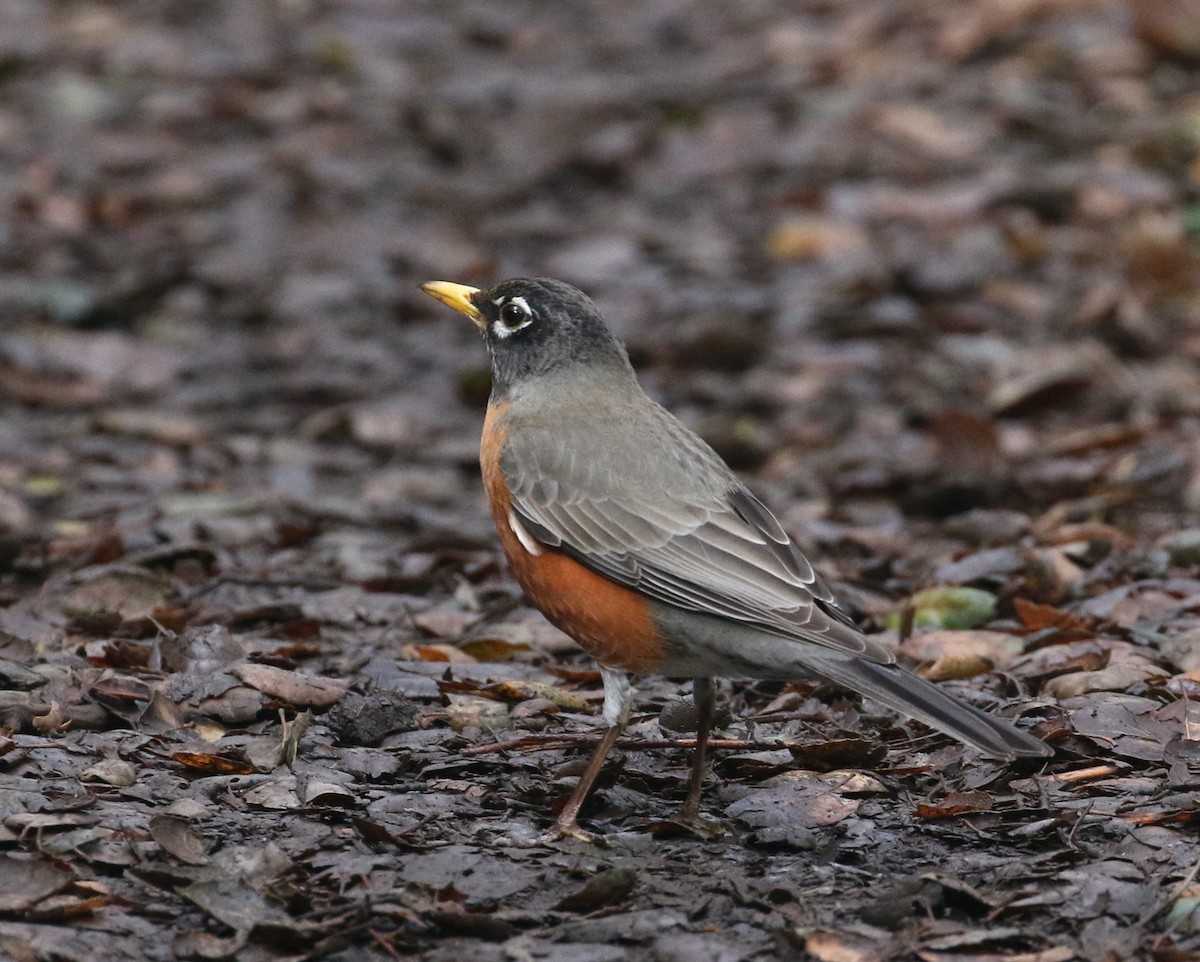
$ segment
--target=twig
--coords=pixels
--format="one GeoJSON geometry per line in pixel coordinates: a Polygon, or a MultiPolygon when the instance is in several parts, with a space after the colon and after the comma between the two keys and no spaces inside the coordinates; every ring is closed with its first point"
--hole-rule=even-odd
{"type": "Polygon", "coordinates": [[[1082,769],[1043,776],[1044,781],[1070,784],[1113,775],[1119,774],[1124,766],[1105,764],[1082,769]]]}
{"type": "Polygon", "coordinates": [[[507,751],[516,751],[527,748],[535,750],[546,750],[580,744],[590,744],[599,740],[600,734],[583,733],[579,734],[562,733],[556,734],[526,736],[504,742],[496,742],[464,749],[460,754],[467,755],[476,755],[507,751]]]}
{"type": "MultiPolygon", "coordinates": [[[[524,750],[543,751],[575,746],[593,744],[599,740],[600,734],[583,733],[577,734],[564,733],[562,734],[530,735],[504,742],[496,742],[464,749],[460,754],[473,755],[524,750]]],[[[617,743],[626,750],[643,750],[665,748],[694,748],[697,741],[695,737],[672,739],[630,739],[617,743]]],[[[709,747],[735,750],[750,747],[760,744],[773,749],[790,748],[786,743],[759,743],[738,739],[709,739],[707,743],[709,747]]]]}

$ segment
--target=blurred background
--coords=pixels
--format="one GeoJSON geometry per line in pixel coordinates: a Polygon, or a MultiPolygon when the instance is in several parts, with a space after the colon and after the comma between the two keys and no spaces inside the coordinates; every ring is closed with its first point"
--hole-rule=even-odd
{"type": "Polygon", "coordinates": [[[751,960],[911,958],[1123,959],[1196,957],[1195,843],[1200,634],[1200,0],[454,0],[0,0],[0,853],[0,952],[23,958],[318,958],[751,960]],[[489,385],[485,351],[473,327],[417,290],[433,278],[475,285],[526,274],[556,276],[590,292],[627,343],[646,389],[709,439],[768,501],[871,631],[918,622],[899,654],[965,697],[1003,706],[1060,752],[1051,775],[1001,768],[815,682],[722,684],[721,740],[704,805],[732,829],[719,843],[671,835],[687,778],[688,681],[639,679],[638,716],[584,817],[618,839],[604,854],[530,847],[568,792],[601,699],[595,665],[527,606],[500,557],[478,480],[478,438],[489,385]]]}
{"type": "Polygon", "coordinates": [[[417,292],[429,278],[483,285],[511,275],[554,275],[589,291],[627,342],[647,386],[765,489],[791,525],[833,544],[851,534],[889,564],[923,566],[922,550],[889,548],[888,538],[955,517],[974,540],[1009,539],[1041,521],[1109,520],[1136,537],[1158,537],[1200,504],[1200,253],[1200,20],[1194,0],[834,0],[721,4],[686,2],[455,3],[382,0],[145,2],[0,4],[0,521],[11,534],[70,520],[78,537],[115,523],[122,539],[146,537],[155,519],[210,520],[268,505],[487,537],[472,465],[488,373],[474,330],[417,292]]]}

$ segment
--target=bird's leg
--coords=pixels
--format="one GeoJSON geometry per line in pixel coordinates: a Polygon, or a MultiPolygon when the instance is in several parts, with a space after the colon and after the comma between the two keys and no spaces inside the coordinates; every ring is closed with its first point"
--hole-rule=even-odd
{"type": "Polygon", "coordinates": [[[603,715],[608,727],[594,751],[570,798],[560,814],[553,829],[544,837],[545,842],[568,836],[591,842],[599,841],[597,836],[580,828],[577,823],[577,817],[603,766],[604,761],[625,728],[632,708],[632,689],[627,676],[624,672],[601,666],[605,697],[603,715]]]}
{"type": "Polygon", "coordinates": [[[680,820],[686,822],[695,822],[698,818],[704,777],[706,772],[706,749],[712,723],[716,698],[716,689],[711,679],[706,677],[698,677],[693,679],[693,699],[697,709],[697,734],[687,795],[680,813],[680,820]]]}
{"type": "Polygon", "coordinates": [[[561,812],[552,830],[544,837],[544,841],[553,841],[564,836],[578,838],[584,841],[595,842],[599,840],[594,834],[580,828],[577,823],[577,817],[601,769],[606,758],[623,730],[623,726],[612,726],[607,729],[595,749],[568,802],[561,812]]]}

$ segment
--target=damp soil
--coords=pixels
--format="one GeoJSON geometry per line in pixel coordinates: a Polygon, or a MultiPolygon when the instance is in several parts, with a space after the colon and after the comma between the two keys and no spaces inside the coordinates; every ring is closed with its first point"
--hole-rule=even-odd
{"type": "Polygon", "coordinates": [[[818,3],[284,1],[0,5],[0,957],[27,960],[721,960],[1021,962],[1200,958],[1196,840],[1200,776],[1200,18],[1195,0],[822,0],[818,3]],[[474,329],[418,292],[432,278],[480,285],[519,274],[556,276],[588,290],[627,342],[645,388],[709,440],[776,511],[859,619],[914,669],[1031,730],[1057,750],[1051,761],[1004,766],[828,685],[724,680],[702,833],[677,823],[695,728],[688,679],[639,679],[637,711],[581,818],[606,844],[542,840],[596,738],[601,691],[595,665],[529,607],[504,565],[483,502],[476,455],[489,375],[474,329]]]}

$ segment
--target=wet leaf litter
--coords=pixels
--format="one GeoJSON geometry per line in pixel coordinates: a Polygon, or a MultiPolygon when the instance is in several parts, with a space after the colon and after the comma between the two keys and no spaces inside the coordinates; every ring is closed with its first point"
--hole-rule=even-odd
{"type": "Polygon", "coordinates": [[[1195,52],[1171,5],[903,3],[754,8],[468,5],[448,9],[375,4],[263,11],[217,3],[205,22],[119,7],[65,9],[52,24],[16,6],[2,13],[5,104],[0,143],[8,178],[0,289],[0,946],[27,958],[771,958],[1183,958],[1197,950],[1195,861],[1197,480],[1195,52]],[[477,283],[522,273],[562,276],[592,293],[629,344],[643,382],[742,471],[860,614],[922,672],[978,704],[1015,704],[1060,754],[1049,768],[1005,769],[826,685],[727,684],[704,809],[725,834],[702,838],[670,823],[687,784],[689,683],[646,679],[632,726],[584,816],[612,838],[608,850],[534,845],[594,741],[600,682],[593,665],[527,607],[498,557],[475,471],[483,357],[471,334],[423,304],[414,284],[441,275],[477,283]]]}

